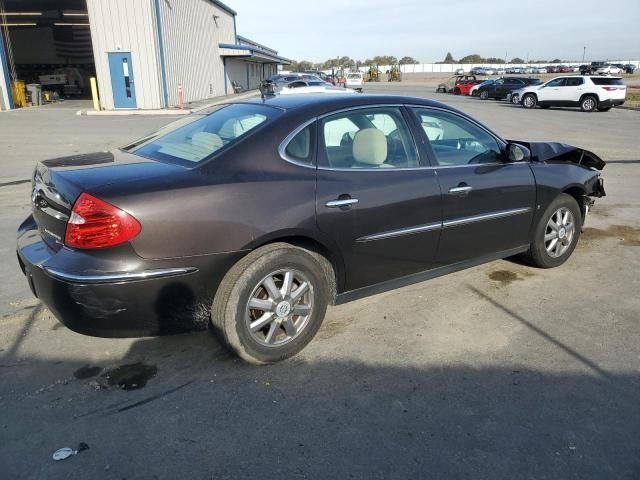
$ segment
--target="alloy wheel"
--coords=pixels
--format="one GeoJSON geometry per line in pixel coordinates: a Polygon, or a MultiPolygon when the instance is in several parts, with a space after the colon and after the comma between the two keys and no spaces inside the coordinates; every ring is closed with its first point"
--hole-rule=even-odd
{"type": "Polygon", "coordinates": [[[583,110],[588,111],[594,110],[596,105],[594,99],[590,97],[583,99],[582,106],[583,110]]]}
{"type": "Polygon", "coordinates": [[[528,95],[523,99],[523,103],[525,107],[530,108],[534,105],[534,99],[532,96],[528,95]]]}
{"type": "Polygon", "coordinates": [[[314,293],[312,283],[298,270],[287,269],[273,272],[266,276],[257,284],[249,298],[245,311],[245,320],[250,334],[253,339],[262,345],[269,346],[281,346],[297,338],[309,322],[313,308],[314,293]]]}
{"type": "Polygon", "coordinates": [[[549,256],[553,258],[557,258],[563,255],[571,246],[575,232],[575,221],[572,213],[567,207],[560,207],[550,218],[546,226],[544,237],[545,248],[549,256]]]}

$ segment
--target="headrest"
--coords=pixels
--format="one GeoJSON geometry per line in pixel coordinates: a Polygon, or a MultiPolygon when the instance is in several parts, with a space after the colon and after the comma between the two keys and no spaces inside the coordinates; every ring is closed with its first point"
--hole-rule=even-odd
{"type": "Polygon", "coordinates": [[[375,128],[367,128],[357,132],[353,140],[353,156],[357,162],[377,166],[383,164],[387,158],[387,143],[386,138],[382,131],[375,128]]]}

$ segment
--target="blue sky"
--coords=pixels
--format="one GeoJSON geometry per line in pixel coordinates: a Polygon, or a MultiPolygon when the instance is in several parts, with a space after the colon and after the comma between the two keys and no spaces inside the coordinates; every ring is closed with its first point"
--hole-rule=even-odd
{"type": "Polygon", "coordinates": [[[581,60],[586,45],[586,60],[640,59],[640,0],[542,0],[517,2],[505,0],[398,0],[394,1],[364,0],[321,0],[317,1],[293,0],[225,0],[237,13],[238,33],[276,49],[285,57],[300,60],[320,61],[343,55],[362,60],[377,55],[411,56],[425,64],[442,60],[449,50],[456,59],[474,52],[486,57],[515,57],[550,60],[557,57],[566,60],[581,60]]]}

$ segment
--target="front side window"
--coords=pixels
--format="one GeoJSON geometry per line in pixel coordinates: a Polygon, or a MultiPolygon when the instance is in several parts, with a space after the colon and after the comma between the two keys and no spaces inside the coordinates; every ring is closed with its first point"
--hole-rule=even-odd
{"type": "Polygon", "coordinates": [[[149,136],[124,148],[128,152],[147,158],[186,165],[191,165],[202,161],[210,157],[218,151],[233,144],[241,138],[283,113],[278,109],[256,104],[232,104],[214,108],[212,112],[205,114],[191,114],[188,119],[184,119],[168,126],[149,136]]]}
{"type": "Polygon", "coordinates": [[[443,166],[460,166],[470,164],[503,163],[504,159],[499,142],[490,134],[470,121],[460,116],[443,111],[420,108],[412,109],[416,114],[428,139],[438,165],[443,166]]]}
{"type": "Polygon", "coordinates": [[[558,78],[548,82],[546,85],[546,87],[558,87],[563,86],[564,82],[564,78],[558,78]]]}
{"type": "Polygon", "coordinates": [[[402,116],[399,108],[382,108],[359,109],[330,116],[321,121],[321,132],[323,147],[318,160],[321,166],[343,169],[380,168],[410,168],[418,166],[418,159],[413,140],[408,127],[402,116]]]}

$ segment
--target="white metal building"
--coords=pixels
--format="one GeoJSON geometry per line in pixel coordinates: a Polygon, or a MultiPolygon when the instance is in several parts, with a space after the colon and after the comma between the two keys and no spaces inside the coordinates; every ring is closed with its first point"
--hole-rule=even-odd
{"type": "MultiPolygon", "coordinates": [[[[236,34],[236,12],[222,2],[212,0],[0,0],[0,9],[4,3],[6,16],[0,15],[1,30],[0,53],[0,107],[12,107],[9,82],[15,79],[33,83],[44,73],[75,69],[83,72],[84,77],[96,75],[102,107],[106,109],[158,109],[229,94],[237,90],[256,89],[260,81],[276,73],[278,65],[290,63],[274,50],[236,34]]],[[[80,81],[85,96],[89,93],[88,82],[80,81]]]]}

